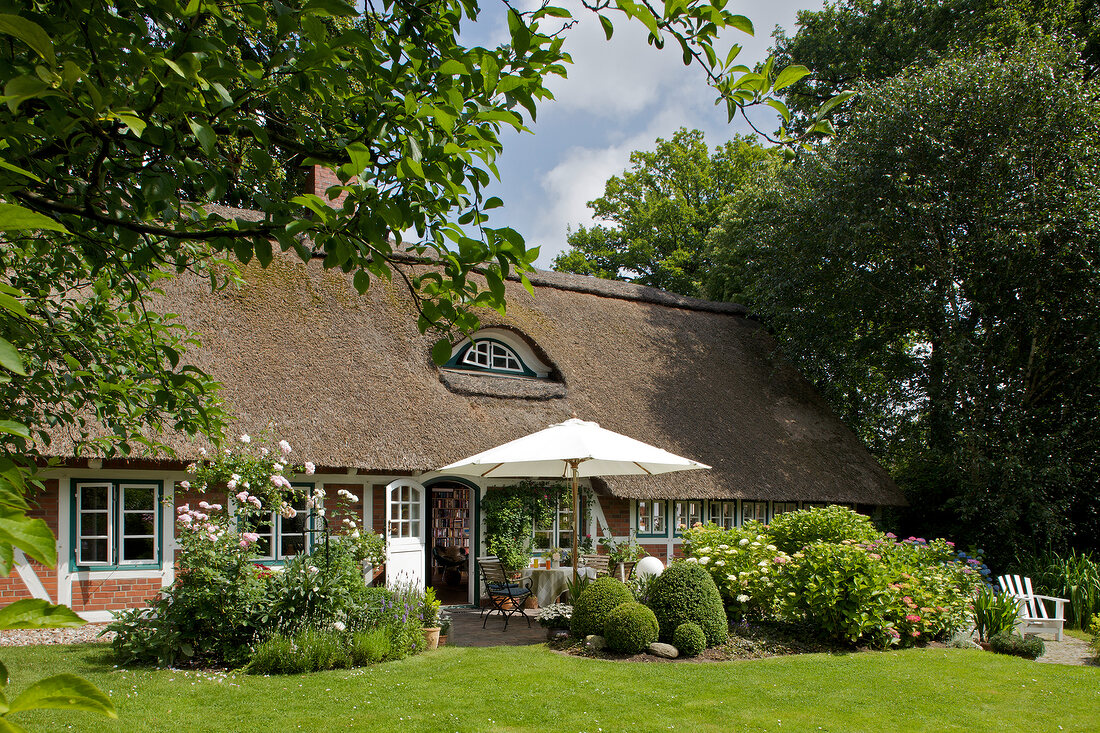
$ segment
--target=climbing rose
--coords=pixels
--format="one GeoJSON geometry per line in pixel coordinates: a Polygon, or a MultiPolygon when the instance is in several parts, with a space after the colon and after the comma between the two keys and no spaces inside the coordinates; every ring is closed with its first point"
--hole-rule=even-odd
{"type": "Polygon", "coordinates": [[[244,443],[245,444],[249,444],[251,441],[251,437],[246,434],[242,434],[240,437],[240,442],[244,443]]]}
{"type": "Polygon", "coordinates": [[[305,473],[312,476],[315,472],[315,465],[311,462],[306,462],[304,468],[305,466],[305,473]]]}
{"type": "Polygon", "coordinates": [[[279,445],[280,449],[283,455],[289,455],[292,451],[290,444],[285,440],[280,440],[279,445]]]}

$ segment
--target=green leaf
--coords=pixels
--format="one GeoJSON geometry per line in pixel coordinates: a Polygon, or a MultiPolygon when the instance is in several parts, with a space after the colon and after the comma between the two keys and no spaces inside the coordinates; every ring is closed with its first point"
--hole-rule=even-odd
{"type": "Polygon", "coordinates": [[[146,122],[131,112],[120,112],[112,115],[117,119],[123,123],[136,137],[140,138],[146,127],[146,122]]]}
{"type": "Polygon", "coordinates": [[[359,270],[355,272],[353,279],[353,285],[360,295],[366,293],[369,288],[370,282],[370,275],[365,271],[359,270]]]}
{"type": "Polygon", "coordinates": [[[47,33],[36,23],[16,15],[6,14],[0,14],[0,32],[14,37],[22,41],[51,65],[55,65],[56,61],[53,45],[47,33]]]}
{"type": "Polygon", "coordinates": [[[855,95],[856,91],[844,91],[825,102],[819,107],[815,114],[815,119],[820,120],[833,109],[855,95]]]}
{"type": "Polygon", "coordinates": [[[49,89],[49,85],[35,76],[24,75],[12,78],[4,87],[4,96],[10,110],[14,114],[22,102],[28,99],[36,97],[49,89]]]}
{"type": "Polygon", "coordinates": [[[20,174],[30,178],[35,181],[41,183],[41,179],[33,173],[22,168],[14,165],[0,158],[0,168],[6,169],[20,174]]]}
{"type": "Polygon", "coordinates": [[[216,144],[216,135],[213,129],[208,125],[201,121],[188,119],[188,123],[191,130],[203,151],[208,155],[213,151],[216,144]]]}
{"type": "Polygon", "coordinates": [[[773,89],[777,91],[797,82],[804,77],[810,74],[810,70],[806,67],[801,65],[792,65],[783,69],[776,78],[773,89]]]}
{"type": "Polygon", "coordinates": [[[735,28],[742,31],[750,36],[754,36],[754,28],[750,19],[741,15],[733,15],[728,19],[728,23],[735,28]]]}
{"type": "Polygon", "coordinates": [[[441,338],[432,346],[431,353],[433,361],[437,366],[443,366],[451,358],[452,349],[450,341],[445,338],[441,338]]]}
{"type": "Polygon", "coordinates": [[[765,103],[778,111],[785,122],[789,123],[790,119],[790,114],[786,105],[778,99],[766,99],[765,103]]]}
{"type": "Polygon", "coordinates": [[[492,196],[483,203],[482,210],[488,210],[496,208],[503,206],[503,201],[498,197],[492,196]]]}
{"type": "Polygon", "coordinates": [[[20,549],[30,557],[49,567],[54,567],[56,563],[55,539],[48,525],[42,519],[30,519],[22,511],[0,506],[0,542],[6,542],[20,549]]]}
{"type": "Polygon", "coordinates": [[[37,681],[10,703],[10,712],[47,708],[78,710],[98,713],[111,718],[118,718],[113,702],[93,684],[74,674],[64,673],[37,681]]]}
{"type": "Polygon", "coordinates": [[[364,171],[371,167],[372,163],[370,149],[364,144],[360,142],[354,142],[345,147],[345,151],[348,153],[350,161],[359,175],[364,171]]]}
{"type": "Polygon", "coordinates": [[[0,231],[37,230],[48,230],[69,233],[63,225],[44,215],[14,204],[0,203],[0,231]]]}
{"type": "Polygon", "coordinates": [[[30,439],[30,432],[26,426],[18,422],[7,420],[0,420],[0,433],[4,433],[14,435],[26,439],[30,439]]]}
{"type": "Polygon", "coordinates": [[[614,30],[614,26],[612,21],[608,18],[602,15],[598,15],[607,40],[611,40],[614,30]]]}
{"type": "Polygon", "coordinates": [[[6,339],[0,338],[0,365],[12,372],[20,375],[25,376],[26,372],[21,358],[18,353],[17,349],[9,342],[6,339]]]}
{"type": "Polygon", "coordinates": [[[74,627],[83,626],[86,622],[66,606],[53,604],[41,599],[21,599],[0,609],[0,630],[74,627]]]}

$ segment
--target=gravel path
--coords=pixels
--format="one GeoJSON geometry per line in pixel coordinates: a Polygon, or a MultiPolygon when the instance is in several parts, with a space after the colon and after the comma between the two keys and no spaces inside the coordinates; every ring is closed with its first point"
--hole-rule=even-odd
{"type": "Polygon", "coordinates": [[[1061,642],[1044,639],[1045,649],[1044,655],[1038,658],[1038,662],[1072,665],[1085,665],[1094,664],[1091,651],[1087,642],[1065,635],[1061,642]]]}
{"type": "Polygon", "coordinates": [[[80,627],[52,629],[20,629],[0,631],[0,647],[7,646],[21,646],[39,644],[56,644],[99,643],[109,642],[114,636],[113,632],[108,633],[101,637],[97,635],[105,628],[106,624],[100,623],[90,623],[80,627]]]}

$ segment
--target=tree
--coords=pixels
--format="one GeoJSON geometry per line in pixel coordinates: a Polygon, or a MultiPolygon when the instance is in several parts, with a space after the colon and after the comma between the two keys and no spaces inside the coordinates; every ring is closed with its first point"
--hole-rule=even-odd
{"type": "MultiPolygon", "coordinates": [[[[1100,69],[1100,7],[1095,0],[870,0],[838,0],[817,11],[798,11],[799,30],[792,36],[777,30],[773,52],[780,66],[794,61],[810,69],[810,74],[783,91],[784,100],[797,121],[814,120],[818,107],[845,90],[856,90],[891,78],[912,64],[928,67],[966,47],[991,49],[1011,46],[1024,38],[1043,33],[1057,33],[1079,46],[1089,76],[1100,69]]],[[[835,122],[843,123],[848,115],[841,112],[835,122]]]]}
{"type": "Polygon", "coordinates": [[[1100,514],[1096,481],[1100,439],[1100,221],[1100,103],[1095,82],[1086,82],[1076,54],[1046,40],[1017,50],[944,61],[930,69],[914,68],[867,93],[848,127],[816,156],[805,156],[773,184],[741,199],[715,239],[718,257],[747,263],[753,306],[777,334],[786,351],[841,415],[884,458],[907,493],[922,531],[984,546],[1002,563],[1045,546],[1096,549],[1100,514]]]}
{"type": "MultiPolygon", "coordinates": [[[[573,16],[546,2],[525,13],[508,7],[510,42],[495,49],[467,48],[459,40],[460,27],[478,16],[477,0],[368,0],[362,13],[345,0],[289,0],[272,4],[213,0],[0,1],[0,80],[5,104],[0,111],[0,363],[6,371],[0,411],[0,571],[10,571],[14,548],[52,565],[53,541],[42,521],[27,519],[25,495],[51,430],[68,430],[78,445],[92,441],[103,455],[158,450],[160,429],[217,434],[224,418],[217,408],[215,384],[180,358],[191,336],[145,308],[146,297],[166,271],[198,271],[217,288],[233,278],[232,269],[210,267],[216,259],[270,262],[276,250],[293,251],[306,261],[320,251],[326,267],[348,271],[360,293],[376,278],[401,277],[415,297],[421,329],[441,332],[432,357],[445,362],[453,333],[477,328],[476,307],[504,308],[504,277],[526,271],[537,255],[513,229],[489,227],[487,212],[503,202],[482,193],[495,169],[501,127],[520,129],[549,95],[545,78],[566,73],[565,35],[573,16]],[[334,172],[340,182],[323,197],[300,193],[298,171],[315,164],[334,172]],[[252,213],[228,210],[213,204],[248,205],[252,213]]],[[[715,54],[715,38],[728,27],[752,32],[748,19],[725,10],[723,0],[689,0],[658,8],[625,0],[585,3],[611,37],[618,12],[645,25],[654,46],[673,41],[686,63],[699,65],[733,116],[745,105],[765,103],[775,86],[802,73],[796,68],[766,78],[715,54]]],[[[75,686],[42,690],[108,709],[75,686]]],[[[49,614],[37,606],[14,622],[41,623],[49,614]]]]}
{"type": "Polygon", "coordinates": [[[613,227],[598,225],[571,232],[568,238],[571,249],[557,256],[553,268],[563,271],[631,281],[689,295],[698,295],[708,266],[705,238],[738,188],[745,185],[766,166],[775,164],[780,157],[778,151],[763,148],[748,136],[737,137],[709,151],[701,131],[681,128],[668,140],[657,138],[655,151],[636,151],[630,154],[631,168],[607,181],[604,195],[588,203],[596,218],[613,223],[613,227]]]}

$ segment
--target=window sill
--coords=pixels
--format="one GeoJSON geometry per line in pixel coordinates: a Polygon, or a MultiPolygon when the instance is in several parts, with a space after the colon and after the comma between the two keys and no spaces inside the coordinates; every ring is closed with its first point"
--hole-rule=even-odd
{"type": "Polygon", "coordinates": [[[544,379],[536,379],[513,376],[481,374],[444,369],[439,372],[441,381],[450,391],[463,395],[540,400],[560,399],[566,396],[565,384],[544,379]]]}

